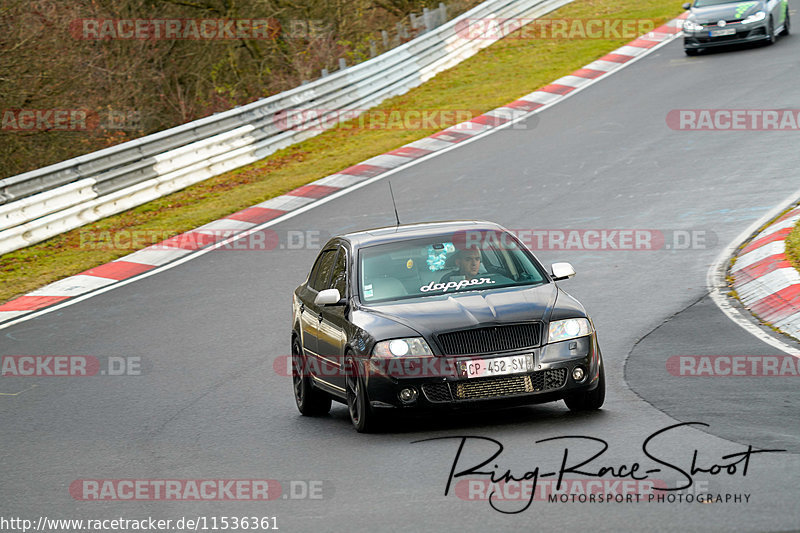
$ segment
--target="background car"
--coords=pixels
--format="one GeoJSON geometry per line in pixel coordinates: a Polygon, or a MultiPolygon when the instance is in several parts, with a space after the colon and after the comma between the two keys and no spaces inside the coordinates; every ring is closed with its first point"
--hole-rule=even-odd
{"type": "Polygon", "coordinates": [[[683,25],[684,49],[687,55],[695,55],[705,48],[723,46],[732,44],[763,41],[768,44],[774,43],[777,35],[781,33],[788,36],[790,29],[790,20],[788,0],[758,0],[742,1],[720,0],[695,0],[694,3],[684,3],[683,8],[691,10],[683,25]]]}
{"type": "Polygon", "coordinates": [[[549,274],[532,254],[508,231],[494,223],[470,221],[405,225],[347,234],[332,238],[321,250],[306,281],[294,290],[291,337],[294,395],[298,409],[305,415],[328,413],[332,399],[347,404],[353,425],[360,432],[371,430],[381,410],[463,408],[549,402],[563,399],[571,410],[591,410],[601,408],[605,394],[604,368],[595,330],[582,305],[555,284],[576,274],[569,263],[554,263],[549,274]]]}

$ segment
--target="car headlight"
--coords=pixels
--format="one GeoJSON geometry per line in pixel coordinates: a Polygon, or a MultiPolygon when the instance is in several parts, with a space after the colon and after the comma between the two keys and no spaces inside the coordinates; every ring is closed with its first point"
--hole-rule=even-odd
{"type": "Polygon", "coordinates": [[[751,15],[742,21],[743,24],[758,22],[764,20],[766,17],[766,11],[759,11],[751,15]]]}
{"type": "Polygon", "coordinates": [[[704,27],[701,25],[693,21],[689,20],[685,20],[683,25],[683,29],[685,30],[692,31],[703,31],[704,27]]]}
{"type": "Polygon", "coordinates": [[[432,356],[433,354],[429,346],[422,337],[396,339],[378,342],[373,349],[373,356],[386,358],[408,356],[432,356]]]}
{"type": "Polygon", "coordinates": [[[591,326],[588,318],[574,318],[570,319],[556,321],[549,323],[549,330],[548,343],[552,343],[585,336],[591,334],[591,326]]]}

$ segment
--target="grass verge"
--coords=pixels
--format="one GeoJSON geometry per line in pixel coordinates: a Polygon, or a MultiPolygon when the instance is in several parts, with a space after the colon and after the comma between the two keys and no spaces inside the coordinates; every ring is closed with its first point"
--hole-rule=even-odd
{"type": "Polygon", "coordinates": [[[793,266],[800,271],[800,221],[797,223],[788,235],[785,241],[785,254],[793,266]]]}
{"type": "MultiPolygon", "coordinates": [[[[165,234],[178,234],[288,191],[453,125],[454,121],[429,129],[359,129],[343,126],[278,152],[256,163],[224,174],[130,210],[0,257],[0,303],[49,283],[121,257],[163,239],[165,234]],[[97,246],[97,236],[133,231],[152,232],[153,239],[122,247],[97,246]]],[[[503,105],[581,67],[632,39],[627,35],[624,39],[568,39],[508,38],[494,44],[462,63],[403,95],[387,100],[376,110],[468,110],[479,114],[503,105]]],[[[653,21],[654,28],[681,13],[680,3],[657,0],[578,0],[545,16],[549,19],[612,19],[653,21]]]]}

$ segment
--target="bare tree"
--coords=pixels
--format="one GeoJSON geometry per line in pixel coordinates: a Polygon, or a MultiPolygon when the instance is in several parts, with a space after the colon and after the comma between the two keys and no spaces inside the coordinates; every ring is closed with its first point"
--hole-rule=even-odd
{"type": "MultiPolygon", "coordinates": [[[[292,88],[319,75],[320,69],[336,70],[340,56],[351,64],[369,57],[371,40],[380,40],[380,30],[391,29],[408,14],[439,3],[426,0],[73,0],[5,0],[0,7],[0,119],[7,119],[0,130],[0,177],[13,175],[177,125],[292,88]],[[269,31],[246,38],[208,39],[186,38],[127,38],[115,33],[114,21],[205,20],[268,20],[269,31]],[[47,120],[39,120],[32,129],[13,128],[20,111],[70,110],[87,112],[85,127],[69,130],[48,126],[47,120]],[[100,23],[107,24],[108,34],[86,32],[87,27],[97,28],[100,23]]],[[[458,4],[451,14],[480,0],[452,0],[458,4]]]]}

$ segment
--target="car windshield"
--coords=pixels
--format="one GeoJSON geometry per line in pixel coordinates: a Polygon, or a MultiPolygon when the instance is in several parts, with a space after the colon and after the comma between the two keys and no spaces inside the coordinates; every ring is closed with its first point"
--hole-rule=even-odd
{"type": "Polygon", "coordinates": [[[361,301],[365,303],[373,303],[515,286],[536,285],[547,282],[547,275],[533,257],[509,233],[497,231],[477,231],[471,230],[442,235],[366,247],[359,250],[359,290],[361,301]]]}
{"type": "MultiPolygon", "coordinates": [[[[696,0],[693,7],[705,7],[718,5],[725,4],[737,4],[742,2],[727,0],[696,0]]],[[[747,2],[754,4],[757,2],[747,2]]]]}

